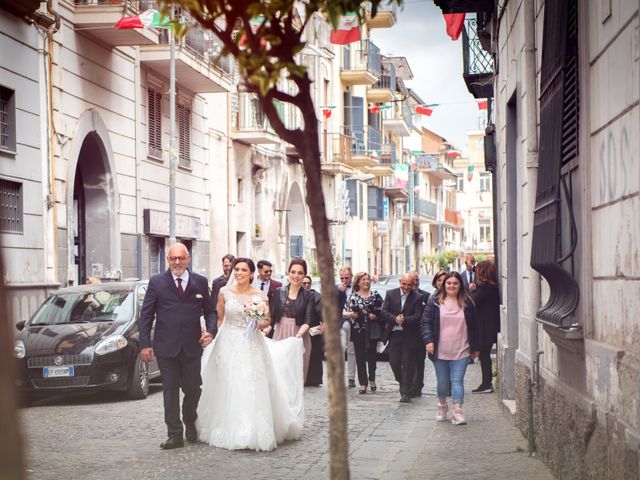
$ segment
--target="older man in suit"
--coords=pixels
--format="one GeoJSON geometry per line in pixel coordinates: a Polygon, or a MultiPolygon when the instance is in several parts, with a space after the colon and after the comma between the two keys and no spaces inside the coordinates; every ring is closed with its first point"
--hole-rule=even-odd
{"type": "Polygon", "coordinates": [[[164,272],[151,277],[144,300],[139,320],[141,359],[148,362],[156,358],[162,377],[165,422],[167,426],[168,439],[160,445],[164,450],[183,447],[183,425],[188,442],[197,441],[197,432],[195,427],[196,411],[201,392],[201,358],[204,346],[211,342],[217,331],[216,316],[209,293],[208,281],[205,277],[187,269],[190,259],[189,253],[184,244],[176,243],[170,247],[167,255],[168,269],[164,272]],[[179,392],[181,387],[184,394],[181,420],[179,392]],[[205,317],[206,331],[201,330],[200,317],[205,317]],[[151,331],[155,319],[155,330],[152,344],[151,331]]]}
{"type": "MultiPolygon", "coordinates": [[[[422,395],[422,389],[424,386],[424,377],[426,354],[426,349],[420,349],[416,354],[416,368],[414,380],[409,392],[411,397],[418,397],[422,395]]],[[[421,317],[430,295],[427,291],[420,289],[420,279],[419,275],[415,270],[409,273],[412,280],[412,288],[417,294],[421,296],[420,317],[421,317]]]]}
{"type": "Polygon", "coordinates": [[[422,296],[413,290],[413,280],[409,274],[405,274],[400,279],[400,287],[387,292],[382,308],[382,316],[385,326],[383,341],[389,341],[389,362],[396,379],[400,384],[400,402],[407,403],[411,401],[411,390],[414,384],[417,360],[416,356],[423,348],[420,333],[420,322],[423,309],[422,296]]]}

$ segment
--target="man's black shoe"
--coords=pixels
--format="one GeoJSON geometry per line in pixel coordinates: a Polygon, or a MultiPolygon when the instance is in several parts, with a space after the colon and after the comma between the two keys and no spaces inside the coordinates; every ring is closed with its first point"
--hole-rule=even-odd
{"type": "Polygon", "coordinates": [[[182,437],[180,436],[170,436],[166,441],[160,444],[160,448],[163,449],[171,449],[180,448],[184,447],[184,443],[182,437]]]}
{"type": "Polygon", "coordinates": [[[400,399],[400,403],[410,403],[411,401],[411,399],[409,395],[405,394],[403,394],[400,399]]]}
{"type": "Polygon", "coordinates": [[[417,398],[422,396],[422,392],[412,392],[414,393],[410,393],[410,397],[413,398],[417,398]]]}
{"type": "Polygon", "coordinates": [[[494,389],[493,389],[492,385],[486,386],[481,385],[477,388],[472,390],[472,393],[494,393],[494,389]]]}
{"type": "Polygon", "coordinates": [[[185,436],[187,441],[190,442],[196,442],[197,440],[197,431],[194,423],[190,424],[185,424],[185,436]]]}

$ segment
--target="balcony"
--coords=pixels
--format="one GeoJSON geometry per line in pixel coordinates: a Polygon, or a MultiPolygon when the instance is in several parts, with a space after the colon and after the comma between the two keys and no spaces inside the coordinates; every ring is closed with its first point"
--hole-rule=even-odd
{"type": "Polygon", "coordinates": [[[456,180],[457,176],[453,169],[447,164],[439,160],[439,156],[435,154],[420,155],[416,160],[419,170],[441,180],[456,180]]]}
{"type": "Polygon", "coordinates": [[[378,129],[368,126],[344,126],[344,135],[351,139],[350,149],[351,155],[348,163],[351,167],[358,168],[364,168],[377,166],[381,143],[381,133],[378,129]]]}
{"type": "MultiPolygon", "coordinates": [[[[233,139],[248,144],[276,144],[281,142],[280,138],[273,130],[260,106],[256,95],[244,92],[238,93],[238,106],[236,114],[232,120],[232,130],[231,135],[233,139]]],[[[283,113],[282,104],[279,103],[276,107],[283,113]]]]}
{"type": "Polygon", "coordinates": [[[411,135],[411,131],[413,127],[413,114],[410,108],[400,102],[394,102],[391,109],[384,110],[382,111],[383,123],[383,127],[385,131],[390,131],[395,133],[399,136],[405,137],[411,135]]]}
{"type": "Polygon", "coordinates": [[[156,7],[156,2],[152,0],[74,0],[75,8],[73,19],[74,27],[78,30],[111,47],[122,46],[153,45],[158,45],[160,41],[160,29],[145,29],[117,30],[113,27],[123,16],[135,16],[148,9],[156,7]]]}
{"type": "Polygon", "coordinates": [[[371,6],[370,2],[365,2],[364,7],[366,11],[366,21],[368,28],[389,28],[393,26],[397,23],[397,4],[395,3],[384,5],[383,4],[379,5],[375,17],[371,17],[371,6]]]}
{"type": "Polygon", "coordinates": [[[366,172],[381,177],[393,175],[393,166],[396,162],[396,145],[392,142],[384,142],[379,147],[377,165],[365,168],[366,172]]]}
{"type": "Polygon", "coordinates": [[[484,16],[480,14],[475,18],[468,18],[465,22],[462,34],[463,58],[463,77],[469,91],[475,98],[494,98],[493,87],[494,65],[492,55],[483,48],[483,41],[486,45],[489,34],[484,28],[484,16]]]}
{"type": "MultiPolygon", "coordinates": [[[[227,57],[220,57],[219,54],[222,50],[222,44],[212,33],[193,26],[176,45],[175,59],[176,83],[194,93],[210,93],[231,91],[233,85],[232,81],[233,61],[227,57]]],[[[165,77],[169,77],[170,65],[170,49],[168,43],[168,34],[165,29],[160,38],[160,45],[142,46],[140,54],[141,63],[146,67],[165,77]]]]}
{"type": "Polygon", "coordinates": [[[381,73],[381,55],[378,47],[367,39],[360,42],[344,45],[342,51],[342,62],[340,74],[340,78],[345,85],[372,85],[379,80],[381,73]]]}
{"type": "Polygon", "coordinates": [[[383,64],[382,65],[380,79],[367,90],[367,101],[371,103],[381,103],[390,102],[395,99],[396,83],[396,68],[391,64],[383,64]]]}
{"type": "Polygon", "coordinates": [[[352,174],[354,169],[349,166],[351,162],[351,147],[353,143],[353,138],[340,133],[328,133],[324,132],[322,141],[324,153],[322,157],[321,168],[322,172],[330,175],[343,174],[352,174]]]}
{"type": "Polygon", "coordinates": [[[415,198],[413,205],[414,209],[413,214],[414,214],[413,218],[415,222],[422,223],[430,223],[434,224],[437,223],[437,204],[426,200],[421,198],[415,198]]]}
{"type": "Polygon", "coordinates": [[[444,211],[444,222],[457,229],[461,228],[463,224],[462,216],[461,212],[445,208],[444,211]]]}

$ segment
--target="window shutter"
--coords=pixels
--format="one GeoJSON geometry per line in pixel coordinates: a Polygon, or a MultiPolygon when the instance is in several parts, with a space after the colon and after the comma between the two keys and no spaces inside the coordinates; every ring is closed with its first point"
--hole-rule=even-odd
{"type": "Polygon", "coordinates": [[[191,158],[190,157],[190,151],[191,141],[190,137],[191,125],[191,111],[189,107],[183,104],[178,104],[178,124],[179,146],[179,165],[186,167],[190,167],[191,158]]]}
{"type": "Polygon", "coordinates": [[[356,180],[347,180],[346,185],[347,183],[348,201],[348,216],[358,216],[358,208],[357,189],[356,180]]]}
{"type": "Polygon", "coordinates": [[[153,157],[162,158],[162,141],[161,118],[161,107],[162,97],[161,93],[149,88],[148,93],[148,154],[153,157]]]}
{"type": "Polygon", "coordinates": [[[368,186],[368,219],[371,221],[384,221],[383,208],[383,201],[384,197],[382,189],[378,187],[372,186],[368,186]]]}
{"type": "Polygon", "coordinates": [[[577,307],[579,298],[579,287],[572,274],[561,265],[563,254],[561,211],[567,211],[572,214],[570,198],[565,208],[561,209],[561,167],[577,157],[579,113],[577,21],[577,0],[552,0],[545,3],[542,62],[541,71],[540,122],[539,165],[532,242],[531,266],[547,280],[551,293],[549,300],[537,313],[538,319],[564,327],[577,307]]]}
{"type": "Polygon", "coordinates": [[[23,233],[23,209],[22,184],[2,179],[0,179],[0,231],[18,233],[23,233]]]}

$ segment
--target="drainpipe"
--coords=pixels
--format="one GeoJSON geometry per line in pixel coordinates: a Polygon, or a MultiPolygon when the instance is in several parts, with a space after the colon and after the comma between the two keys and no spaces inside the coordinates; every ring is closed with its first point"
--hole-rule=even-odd
{"type": "MultiPolygon", "coordinates": [[[[226,167],[227,181],[227,230],[227,253],[235,252],[235,247],[232,232],[235,227],[235,224],[231,224],[232,215],[234,204],[232,201],[232,189],[233,185],[231,171],[231,165],[233,157],[233,142],[232,137],[229,133],[227,137],[226,167]]],[[[231,120],[231,98],[232,94],[230,91],[227,95],[227,131],[231,132],[232,127],[231,120]]],[[[237,108],[242,108],[239,104],[237,108]]],[[[240,103],[240,95],[238,100],[240,103]]]]}
{"type": "MultiPolygon", "coordinates": [[[[531,213],[535,205],[538,170],[538,146],[537,113],[536,69],[535,46],[535,2],[524,2],[524,50],[525,84],[526,91],[525,104],[527,146],[526,165],[529,203],[531,213]]],[[[534,447],[533,386],[539,384],[537,376],[539,371],[538,328],[535,318],[540,304],[540,274],[529,266],[529,277],[531,281],[531,291],[526,311],[531,319],[530,328],[530,351],[531,361],[528,393],[529,413],[528,427],[529,443],[529,453],[533,455],[534,447]]],[[[529,224],[529,232],[533,227],[532,220],[529,224]]]]}
{"type": "Polygon", "coordinates": [[[134,63],[134,111],[135,133],[134,153],[135,159],[136,208],[136,278],[143,278],[143,257],[142,252],[144,241],[142,219],[143,215],[142,206],[142,184],[141,180],[142,162],[142,151],[141,144],[143,132],[141,122],[143,115],[140,114],[141,103],[141,75],[140,52],[140,47],[134,47],[135,54],[134,63]]]}

